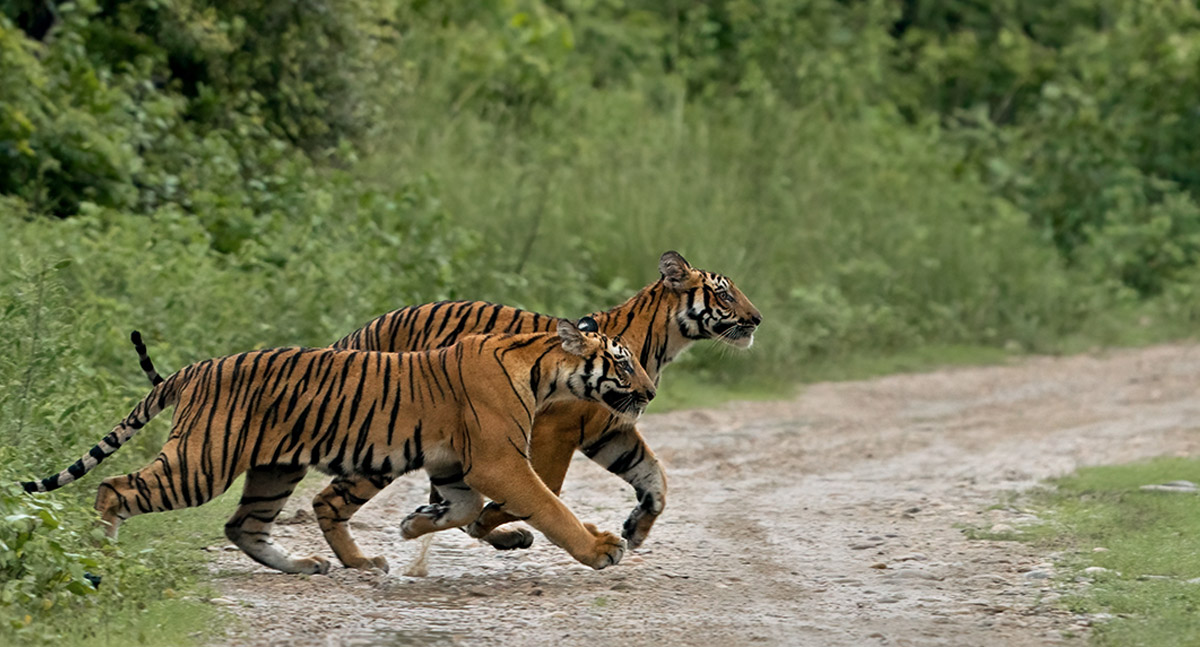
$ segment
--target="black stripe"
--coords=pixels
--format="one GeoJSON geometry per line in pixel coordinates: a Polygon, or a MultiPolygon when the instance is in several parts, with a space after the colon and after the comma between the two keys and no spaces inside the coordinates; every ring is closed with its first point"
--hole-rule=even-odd
{"type": "Polygon", "coordinates": [[[450,475],[441,477],[433,476],[430,477],[430,483],[435,486],[446,485],[463,481],[464,475],[461,470],[450,475]]]}

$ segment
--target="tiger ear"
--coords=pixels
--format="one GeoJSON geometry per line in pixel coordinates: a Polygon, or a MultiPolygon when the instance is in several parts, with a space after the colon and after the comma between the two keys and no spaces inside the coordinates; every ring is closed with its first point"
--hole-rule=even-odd
{"type": "Polygon", "coordinates": [[[659,270],[665,283],[673,289],[678,290],[683,289],[692,271],[691,265],[677,251],[667,251],[660,257],[659,270]]]}
{"type": "Polygon", "coordinates": [[[562,342],[563,349],[572,354],[582,356],[586,353],[586,344],[583,334],[576,324],[569,320],[563,319],[558,322],[557,327],[557,333],[562,342]]]}

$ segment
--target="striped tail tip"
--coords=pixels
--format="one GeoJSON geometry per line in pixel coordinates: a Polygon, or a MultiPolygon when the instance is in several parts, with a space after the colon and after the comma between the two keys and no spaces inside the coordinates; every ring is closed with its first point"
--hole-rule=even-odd
{"type": "Polygon", "coordinates": [[[47,481],[53,480],[57,482],[57,476],[37,481],[20,482],[20,484],[26,493],[42,493],[50,491],[52,488],[47,486],[47,481]]]}
{"type": "Polygon", "coordinates": [[[130,341],[134,346],[139,358],[139,365],[149,380],[153,385],[157,385],[165,381],[156,370],[151,359],[148,355],[147,350],[140,333],[137,329],[130,332],[130,341]]]}

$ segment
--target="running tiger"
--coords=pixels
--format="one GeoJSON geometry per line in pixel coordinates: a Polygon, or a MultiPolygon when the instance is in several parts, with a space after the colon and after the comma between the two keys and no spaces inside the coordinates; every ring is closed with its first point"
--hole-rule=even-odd
{"type": "Polygon", "coordinates": [[[191,364],[155,385],[126,418],[83,457],[61,473],[21,485],[29,492],[49,492],[83,476],[117,450],[165,407],[176,406],[172,432],[156,460],[136,473],[107,478],[100,484],[95,506],[114,539],[122,521],[139,514],[201,505],[225,491],[240,474],[247,474],[239,507],[224,528],[229,539],[257,562],[288,573],[326,573],[331,562],[319,555],[297,558],[282,549],[269,537],[274,520],[309,467],[343,477],[352,474],[389,481],[406,472],[424,467],[440,496],[440,502],[419,508],[400,523],[405,539],[466,524],[478,518],[486,497],[503,503],[504,511],[523,519],[584,564],[599,569],[619,562],[627,546],[622,538],[579,521],[536,475],[527,457],[535,412],[547,403],[578,398],[598,403],[621,419],[636,419],[655,394],[654,383],[622,344],[592,330],[596,323],[582,319],[582,329],[563,319],[554,333],[472,336],[439,350],[399,354],[350,350],[285,348],[257,351],[191,364]]]}
{"type": "MultiPolygon", "coordinates": [[[[763,317],[750,301],[726,276],[693,268],[679,253],[668,250],[659,260],[660,279],[610,311],[592,314],[600,330],[611,336],[620,336],[637,355],[656,386],[662,369],[696,340],[716,339],[739,348],[748,348],[763,317]]],[[[586,402],[557,402],[540,411],[534,423],[530,459],[537,474],[553,493],[559,493],[574,451],[578,448],[588,457],[633,486],[639,502],[625,522],[622,533],[632,549],[641,545],[666,504],[666,478],[660,463],[632,422],[612,418],[602,407],[586,402]]],[[[552,330],[561,319],[486,302],[467,301],[435,303],[403,308],[378,317],[333,345],[337,348],[399,352],[439,348],[453,343],[465,335],[495,332],[515,333],[552,330]]],[[[389,568],[384,557],[365,557],[349,532],[348,520],[360,507],[392,481],[384,475],[339,475],[314,501],[314,510],[328,542],[343,565],[354,568],[389,568]]],[[[528,548],[533,535],[524,529],[496,529],[500,525],[516,519],[492,502],[467,529],[472,536],[481,537],[499,549],[528,548]]],[[[144,346],[135,340],[142,368],[152,382],[158,378],[144,346]]]]}

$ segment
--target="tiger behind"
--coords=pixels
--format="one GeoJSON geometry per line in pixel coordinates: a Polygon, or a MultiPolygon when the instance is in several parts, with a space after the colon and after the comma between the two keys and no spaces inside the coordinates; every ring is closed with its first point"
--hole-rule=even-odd
{"type": "MultiPolygon", "coordinates": [[[[746,296],[725,276],[692,267],[681,254],[668,250],[658,260],[659,280],[645,287],[626,302],[610,310],[590,315],[604,334],[621,339],[633,351],[656,386],[662,369],[697,340],[714,339],[741,348],[748,348],[763,317],[746,296]]],[[[593,403],[555,402],[539,413],[534,424],[530,458],[534,468],[552,492],[559,493],[574,451],[579,448],[587,457],[633,485],[639,502],[626,520],[622,533],[632,549],[642,544],[665,505],[667,479],[660,463],[631,420],[615,419],[593,403]]],[[[334,344],[335,348],[400,351],[440,347],[468,334],[552,330],[560,319],[507,306],[476,301],[435,303],[399,309],[378,317],[334,344]]],[[[314,511],[329,543],[344,564],[353,567],[387,566],[382,557],[366,558],[351,537],[347,520],[388,481],[362,476],[338,477],[314,499],[314,511]]],[[[502,549],[529,547],[533,536],[525,530],[496,528],[517,518],[491,502],[476,522],[467,527],[468,532],[502,549]]]]}
{"type": "MultiPolygon", "coordinates": [[[[656,386],[662,369],[697,340],[714,339],[743,349],[750,346],[762,315],[728,277],[692,267],[682,255],[670,250],[661,255],[658,265],[660,279],[643,288],[629,300],[607,311],[591,315],[605,334],[619,337],[633,350],[656,386]]],[[[633,549],[643,543],[666,504],[666,476],[659,461],[632,422],[613,418],[603,407],[587,402],[555,402],[539,412],[533,426],[530,459],[535,471],[552,492],[559,493],[575,449],[627,482],[634,488],[639,502],[625,522],[622,534],[633,549]]],[[[332,347],[395,352],[433,349],[452,344],[468,334],[517,333],[554,330],[560,318],[481,301],[460,301],[411,306],[386,313],[335,343],[332,347]]],[[[313,501],[314,512],[329,544],[343,565],[354,568],[389,568],[384,556],[365,557],[350,534],[348,521],[357,510],[392,481],[385,475],[354,474],[337,476],[313,501]]],[[[526,548],[534,537],[526,530],[496,528],[516,518],[490,502],[477,521],[467,527],[468,532],[500,549],[526,548]]],[[[152,383],[158,378],[140,338],[133,338],[142,368],[152,383]]]]}
{"type": "Polygon", "coordinates": [[[269,536],[274,520],[309,466],[336,475],[360,474],[390,479],[424,467],[442,499],[407,516],[400,525],[405,539],[475,521],[486,497],[505,503],[505,510],[522,518],[582,563],[598,569],[619,562],[626,546],[623,539],[580,522],[537,476],[527,458],[534,413],[547,402],[581,398],[602,404],[619,417],[637,418],[654,395],[654,384],[626,348],[598,333],[586,332],[563,320],[555,333],[471,336],[440,350],[400,354],[349,350],[284,348],[252,352],[195,363],[160,381],[126,418],[83,457],[61,473],[23,485],[28,492],[48,492],[81,477],[118,449],[165,407],[176,406],[171,434],[156,460],[135,473],[108,478],[100,484],[95,506],[114,538],[122,521],[138,514],[201,505],[225,491],[240,474],[246,474],[243,499],[225,528],[227,537],[257,562],[288,573],[325,573],[330,562],[317,555],[298,559],[280,548],[269,536]]]}

